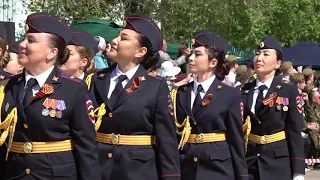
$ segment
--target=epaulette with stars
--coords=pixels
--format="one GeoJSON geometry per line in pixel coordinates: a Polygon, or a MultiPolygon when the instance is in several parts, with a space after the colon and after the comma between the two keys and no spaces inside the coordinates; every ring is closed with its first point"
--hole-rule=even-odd
{"type": "Polygon", "coordinates": [[[75,77],[73,77],[68,74],[62,72],[60,77],[65,79],[69,80],[79,83],[85,82],[83,80],[75,77]]]}

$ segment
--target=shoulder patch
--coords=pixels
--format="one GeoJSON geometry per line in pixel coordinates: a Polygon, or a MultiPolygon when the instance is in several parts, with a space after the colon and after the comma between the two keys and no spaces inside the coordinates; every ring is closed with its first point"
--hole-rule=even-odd
{"type": "Polygon", "coordinates": [[[62,72],[60,77],[65,79],[69,80],[79,83],[85,82],[83,80],[75,77],[73,77],[68,74],[62,72]]]}

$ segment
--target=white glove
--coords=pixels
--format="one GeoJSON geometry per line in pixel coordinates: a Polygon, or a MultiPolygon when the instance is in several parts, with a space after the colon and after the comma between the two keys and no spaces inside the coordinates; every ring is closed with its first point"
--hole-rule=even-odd
{"type": "Polygon", "coordinates": [[[305,180],[304,175],[298,174],[294,174],[293,179],[294,180],[305,180]]]}

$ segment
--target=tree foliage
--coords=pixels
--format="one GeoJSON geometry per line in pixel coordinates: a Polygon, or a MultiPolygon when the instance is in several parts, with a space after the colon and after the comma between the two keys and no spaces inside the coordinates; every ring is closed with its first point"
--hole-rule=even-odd
{"type": "Polygon", "coordinates": [[[190,39],[194,31],[205,28],[213,30],[227,39],[235,46],[244,49],[254,49],[264,35],[272,35],[281,41],[283,46],[290,46],[299,41],[308,40],[316,41],[320,42],[320,18],[319,14],[320,10],[320,0],[314,0],[222,0],[160,0],[75,0],[30,0],[29,7],[32,11],[45,11],[58,15],[72,23],[77,22],[91,18],[104,18],[108,17],[119,22],[125,15],[139,13],[151,16],[160,21],[165,37],[168,41],[179,43],[190,39]]]}

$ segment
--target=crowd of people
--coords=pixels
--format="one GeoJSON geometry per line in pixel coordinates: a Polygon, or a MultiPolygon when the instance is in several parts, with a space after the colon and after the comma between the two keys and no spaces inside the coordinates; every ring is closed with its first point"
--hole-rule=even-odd
{"type": "Polygon", "coordinates": [[[309,170],[304,158],[318,158],[320,146],[319,124],[320,110],[319,79],[311,68],[294,67],[292,62],[283,60],[282,48],[278,40],[270,36],[264,36],[258,46],[251,65],[239,65],[239,57],[232,55],[226,55],[228,45],[226,40],[211,30],[194,30],[191,43],[192,48],[183,44],[179,46],[179,57],[174,61],[166,52],[166,43],[161,30],[151,18],[143,15],[131,15],[125,17],[123,28],[110,43],[100,36],[94,37],[84,31],[70,29],[66,23],[58,17],[47,13],[29,14],[26,20],[24,40],[17,42],[7,42],[5,30],[0,23],[0,105],[1,109],[0,138],[0,180],[43,180],[47,179],[92,180],[202,180],[210,179],[227,180],[304,180],[304,174],[309,170]]]}

